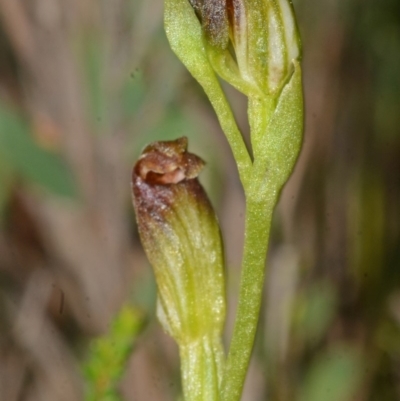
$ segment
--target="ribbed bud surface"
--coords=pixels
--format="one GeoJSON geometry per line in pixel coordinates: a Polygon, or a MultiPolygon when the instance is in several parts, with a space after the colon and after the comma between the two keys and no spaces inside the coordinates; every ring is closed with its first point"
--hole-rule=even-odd
{"type": "Polygon", "coordinates": [[[195,341],[205,336],[219,336],[222,331],[225,315],[225,301],[222,246],[219,228],[215,214],[204,190],[198,181],[197,176],[205,163],[195,155],[187,152],[187,138],[181,138],[174,141],[156,142],[145,148],[133,170],[132,183],[133,201],[140,235],[144,249],[154,270],[158,288],[159,299],[158,316],[165,330],[181,345],[195,341]]]}

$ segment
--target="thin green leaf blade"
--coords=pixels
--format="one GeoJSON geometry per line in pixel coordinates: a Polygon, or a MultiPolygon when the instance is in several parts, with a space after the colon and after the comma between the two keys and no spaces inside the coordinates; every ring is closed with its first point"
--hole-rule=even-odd
{"type": "Polygon", "coordinates": [[[72,197],[76,196],[76,187],[71,173],[59,155],[45,150],[36,144],[29,131],[29,126],[15,113],[4,108],[0,108],[0,156],[16,173],[29,182],[34,182],[42,186],[54,194],[61,196],[72,197]]]}

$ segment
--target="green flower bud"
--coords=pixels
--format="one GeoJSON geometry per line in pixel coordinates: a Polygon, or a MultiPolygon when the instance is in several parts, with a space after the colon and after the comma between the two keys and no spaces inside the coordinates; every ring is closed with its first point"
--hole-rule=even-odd
{"type": "Polygon", "coordinates": [[[266,187],[265,180],[270,184],[268,191],[278,193],[290,174],[300,150],[303,130],[303,99],[300,58],[300,41],[297,30],[293,8],[290,0],[165,0],[165,27],[168,39],[172,49],[205,91],[217,115],[222,128],[231,146],[246,193],[252,192],[256,196],[266,187]],[[246,148],[228,102],[215,73],[248,97],[248,114],[253,161],[246,148]]]}
{"type": "Polygon", "coordinates": [[[153,267],[157,283],[159,300],[158,316],[165,330],[182,346],[197,341],[205,336],[219,338],[222,332],[225,318],[225,298],[222,243],[219,228],[215,214],[204,190],[196,178],[205,164],[197,155],[187,152],[187,138],[181,138],[174,141],[156,142],[145,148],[133,170],[132,182],[133,200],[140,235],[145,252],[153,267]]]}
{"type": "Polygon", "coordinates": [[[219,75],[248,96],[259,94],[272,94],[279,91],[289,75],[293,70],[292,62],[300,57],[300,44],[292,4],[287,0],[191,0],[190,2],[197,15],[202,26],[206,49],[212,65],[219,75]]]}

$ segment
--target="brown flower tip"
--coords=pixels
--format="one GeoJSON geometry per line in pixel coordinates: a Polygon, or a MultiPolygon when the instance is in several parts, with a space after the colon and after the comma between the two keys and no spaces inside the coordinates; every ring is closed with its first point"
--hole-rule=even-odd
{"type": "Polygon", "coordinates": [[[185,203],[188,196],[192,202],[201,204],[205,210],[212,210],[206,194],[198,181],[197,177],[205,164],[201,158],[187,151],[188,141],[185,136],[172,141],[160,141],[152,143],[144,149],[132,172],[132,189],[133,201],[139,226],[139,231],[144,235],[148,235],[148,228],[151,221],[164,222],[166,214],[170,214],[179,207],[187,207],[185,203]]]}
{"type": "Polygon", "coordinates": [[[192,179],[198,176],[205,164],[203,160],[194,154],[187,152],[188,141],[186,136],[173,141],[163,141],[155,142],[149,145],[144,149],[140,158],[134,168],[134,174],[138,175],[141,179],[149,184],[158,184],[162,185],[178,183],[185,179],[192,179]]]}
{"type": "Polygon", "coordinates": [[[204,31],[211,44],[217,47],[224,49],[227,47],[229,40],[229,29],[226,0],[189,0],[189,1],[196,13],[202,25],[204,31]]]}

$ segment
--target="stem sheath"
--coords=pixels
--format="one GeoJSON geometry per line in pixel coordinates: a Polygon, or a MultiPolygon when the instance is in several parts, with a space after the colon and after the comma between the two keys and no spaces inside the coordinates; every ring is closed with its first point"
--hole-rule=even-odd
{"type": "Polygon", "coordinates": [[[219,386],[221,381],[222,367],[224,356],[221,340],[219,335],[214,337],[210,336],[205,336],[197,341],[194,341],[187,344],[181,344],[180,347],[182,381],[184,397],[185,401],[220,401],[219,390],[219,386]]]}

